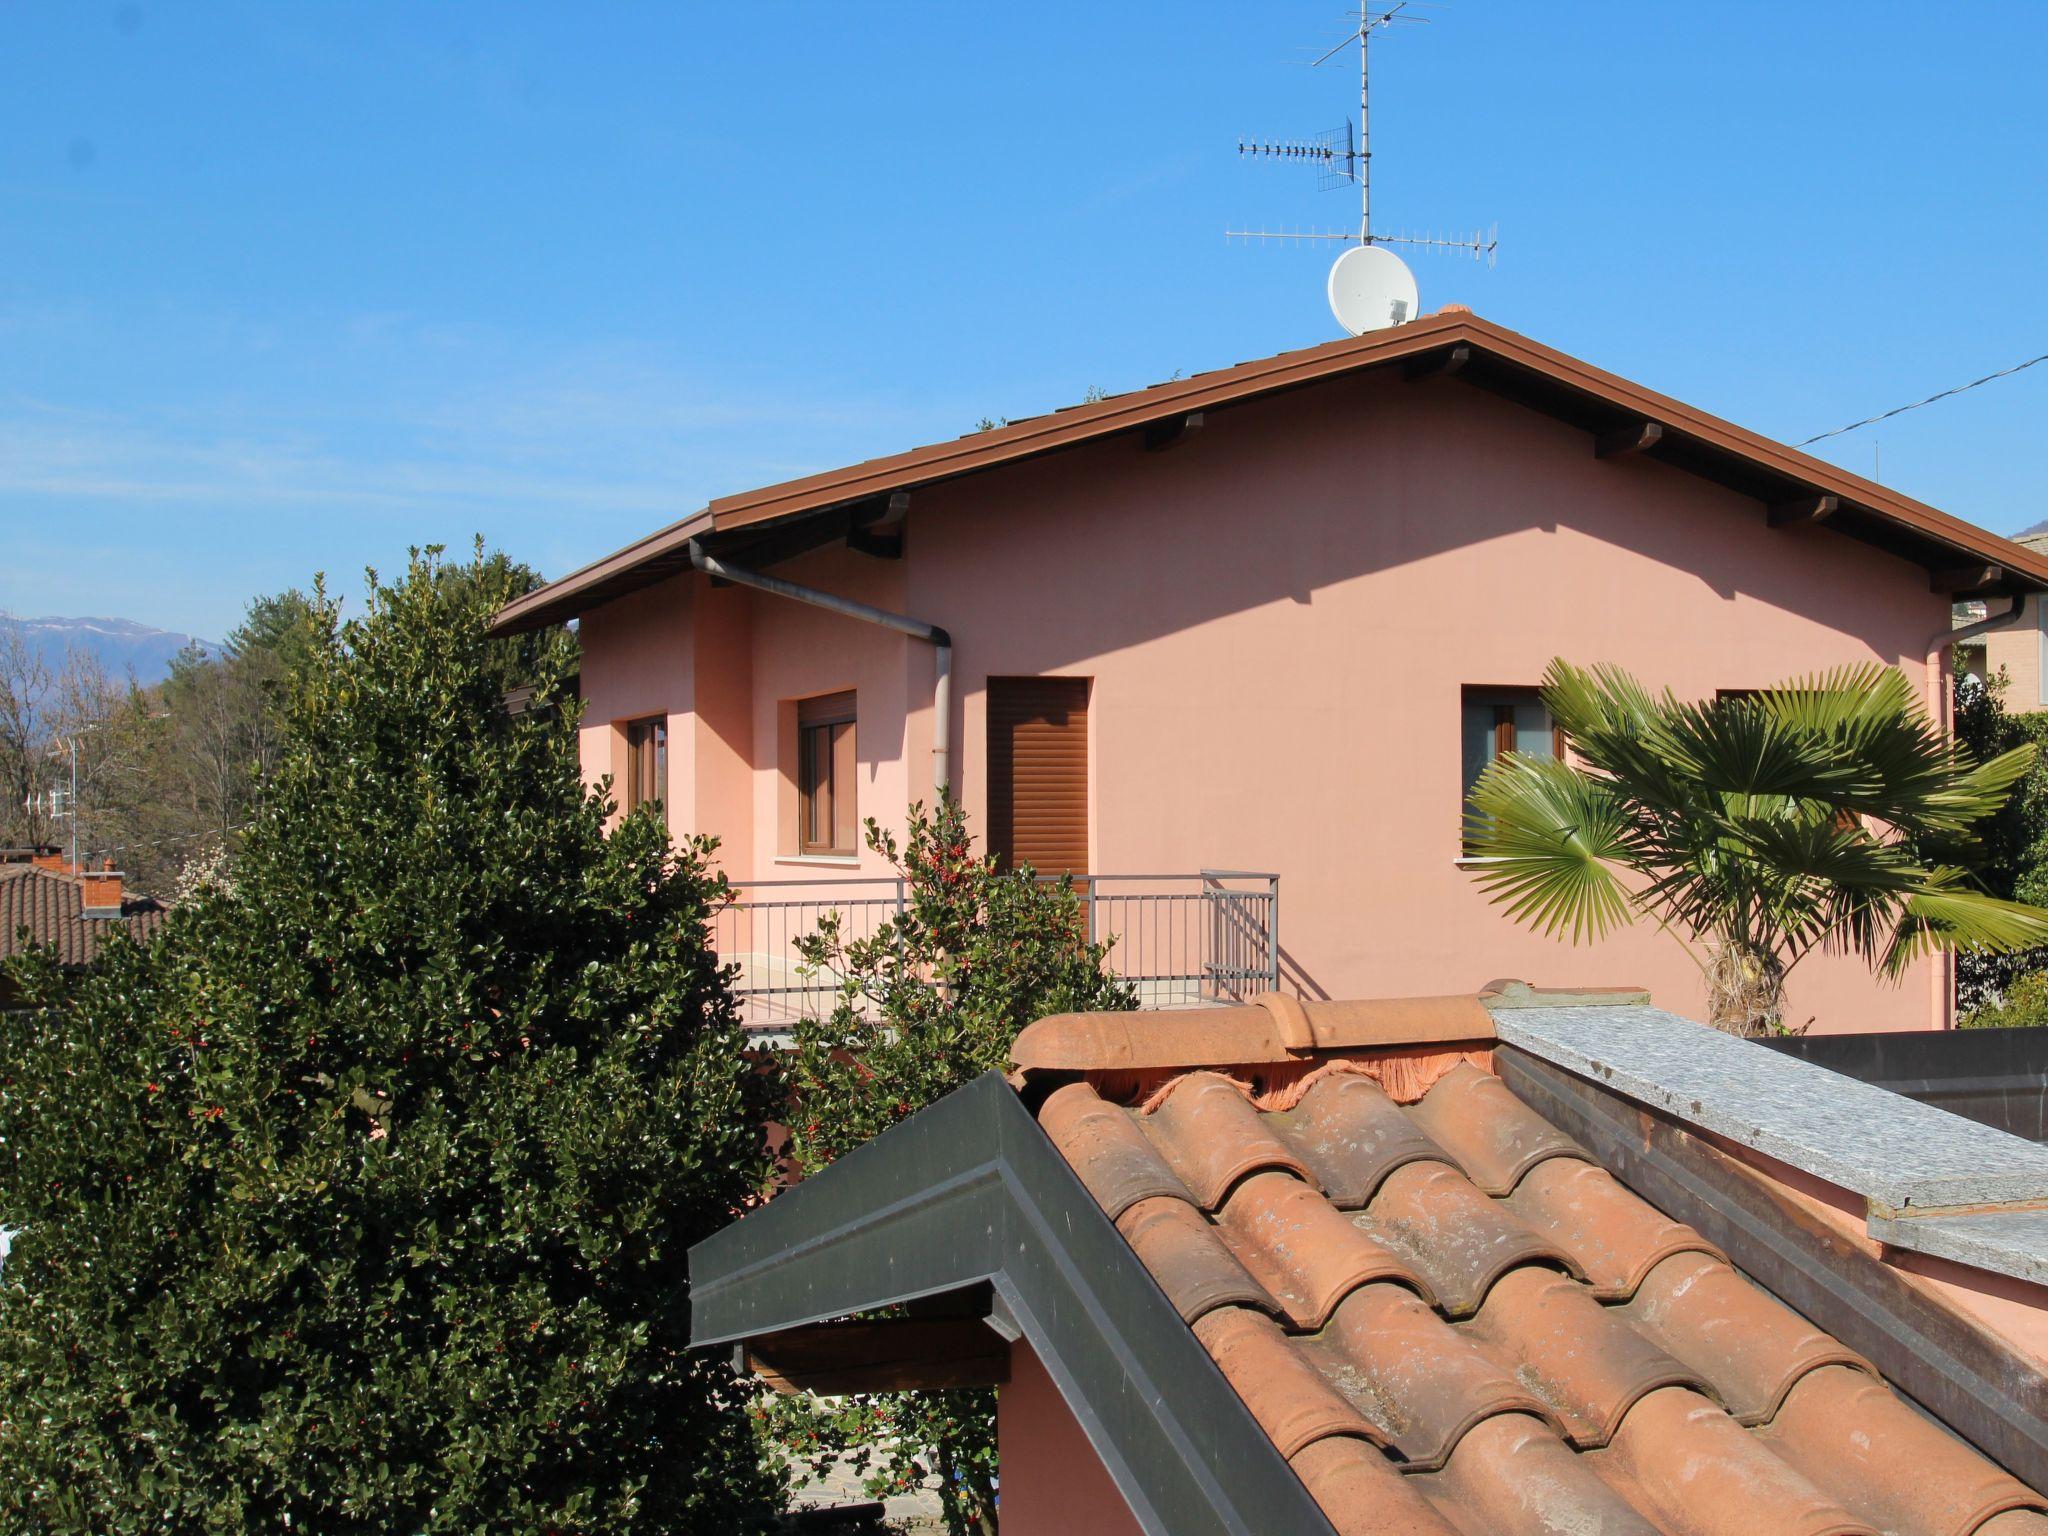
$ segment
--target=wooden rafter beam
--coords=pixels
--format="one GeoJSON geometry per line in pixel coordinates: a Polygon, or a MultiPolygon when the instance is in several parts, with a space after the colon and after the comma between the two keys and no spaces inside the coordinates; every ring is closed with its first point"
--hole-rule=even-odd
{"type": "Polygon", "coordinates": [[[1954,594],[1983,592],[2000,584],[2006,576],[2004,568],[1994,564],[1984,564],[1937,570],[1931,573],[1931,591],[1941,594],[1954,594]]]}
{"type": "Polygon", "coordinates": [[[1180,415],[1167,418],[1147,424],[1143,433],[1144,448],[1148,452],[1158,452],[1180,445],[1203,428],[1205,417],[1203,411],[1193,411],[1180,415]]]}
{"type": "Polygon", "coordinates": [[[1659,423],[1645,420],[1599,434],[1595,441],[1595,455],[1601,459],[1611,459],[1641,453],[1657,447],[1664,434],[1664,427],[1659,423]]]}
{"type": "Polygon", "coordinates": [[[877,558],[901,559],[904,546],[903,531],[910,501],[910,492],[897,491],[856,508],[850,516],[846,542],[851,550],[877,558]]]}
{"type": "Polygon", "coordinates": [[[744,1347],[742,1365],[778,1392],[808,1391],[828,1396],[870,1392],[1000,1385],[1009,1377],[1009,1343],[983,1320],[972,1317],[908,1318],[822,1324],[764,1335],[744,1347]]]}
{"type": "Polygon", "coordinates": [[[1404,375],[1409,382],[1417,382],[1454,376],[1466,367],[1472,357],[1472,348],[1466,344],[1456,345],[1409,359],[1404,365],[1404,375]]]}
{"type": "Polygon", "coordinates": [[[1774,503],[1770,506],[1768,518],[1771,527],[1789,527],[1819,523],[1834,515],[1840,509],[1840,497],[1832,494],[1823,494],[1774,503]]]}

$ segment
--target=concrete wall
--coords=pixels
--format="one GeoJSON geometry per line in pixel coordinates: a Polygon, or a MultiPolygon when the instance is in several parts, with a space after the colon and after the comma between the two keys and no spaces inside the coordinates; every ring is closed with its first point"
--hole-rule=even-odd
{"type": "Polygon", "coordinates": [[[1011,1349],[1011,1380],[998,1391],[998,1426],[1001,1487],[1000,1519],[1003,1536],[1140,1536],[1139,1524],[1046,1369],[1027,1343],[1020,1340],[1011,1349]]]}
{"type": "MultiPolygon", "coordinates": [[[[1148,455],[1128,436],[915,493],[901,562],[825,550],[778,567],[778,573],[945,625],[956,640],[955,780],[977,829],[986,806],[984,679],[1012,673],[1090,676],[1092,869],[1101,874],[1251,868],[1279,872],[1286,984],[1310,997],[1465,991],[1503,974],[1549,983],[1648,985],[1663,1005],[1698,1016],[1705,994],[1694,964],[1672,939],[1646,927],[1576,951],[1517,928],[1488,903],[1460,862],[1460,698],[1465,685],[1534,685],[1550,657],[1623,664],[1649,684],[1698,697],[1856,661],[1899,665],[1924,690],[1927,638],[1948,620],[1923,571],[1822,528],[1770,530],[1758,503],[1651,460],[1596,461],[1587,435],[1464,385],[1358,377],[1216,412],[1184,446],[1148,455]]],[[[718,772],[703,742],[671,753],[677,828],[719,831],[736,878],[855,873],[790,860],[793,700],[852,686],[859,694],[860,813],[899,825],[906,800],[930,795],[932,661],[926,646],[813,609],[682,578],[592,613],[584,622],[587,769],[611,763],[611,723],[656,704],[692,709],[691,657],[718,637],[722,712],[750,698],[749,719],[718,733],[718,772]]],[[[1946,990],[1935,962],[1886,987],[1851,959],[1816,955],[1791,976],[1792,1020],[1822,1030],[1924,1027],[1939,1022],[1946,990]]]]}

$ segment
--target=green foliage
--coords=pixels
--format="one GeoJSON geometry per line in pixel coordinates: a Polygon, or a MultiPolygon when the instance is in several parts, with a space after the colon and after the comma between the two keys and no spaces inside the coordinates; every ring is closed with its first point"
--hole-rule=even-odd
{"type": "MultiPolygon", "coordinates": [[[[707,919],[725,894],[702,842],[677,851],[644,813],[604,835],[605,804],[579,782],[572,704],[510,717],[499,703],[505,660],[484,621],[514,589],[502,564],[447,565],[429,551],[346,625],[316,591],[313,633],[282,691],[280,760],[233,882],[181,907],[151,947],[116,944],[97,972],[65,990],[43,964],[25,978],[39,1009],[0,1017],[0,1223],[19,1231],[0,1279],[0,1527],[27,1533],[299,1531],[331,1536],[500,1531],[631,1534],[753,1530],[776,1495],[728,1365],[687,1349],[686,1249],[763,1186],[766,1082],[748,1065],[728,983],[708,947],[707,919]]],[[[559,700],[568,647],[558,635],[530,645],[543,693],[559,700]]]]}
{"type": "MultiPolygon", "coordinates": [[[[2029,745],[2036,750],[2035,764],[1996,815],[1981,826],[1984,856],[1976,868],[1990,893],[2035,905],[2048,905],[2048,759],[2041,752],[2048,744],[2048,712],[2010,713],[2004,704],[2009,680],[2002,672],[1984,685],[1966,677],[1957,679],[1954,716],[1957,739],[1980,760],[2029,745]]],[[[1965,1024],[1989,1008],[1996,1011],[2007,988],[2029,973],[2048,968],[2048,948],[2007,954],[1964,953],[1957,960],[1958,1006],[1965,1024]]]]}
{"type": "Polygon", "coordinates": [[[1959,1028],[2048,1027],[2048,971],[2036,969],[2018,976],[2002,989],[1996,1000],[1986,1002],[1961,1014],[1956,1022],[1959,1028]]]}
{"type": "MultiPolygon", "coordinates": [[[[812,1173],[989,1069],[1007,1069],[1015,1036],[1035,1019],[1057,1012],[1133,1008],[1136,996],[1106,970],[1108,946],[1088,941],[1085,911],[1071,881],[1040,882],[1028,867],[1005,873],[972,851],[963,813],[949,797],[934,812],[912,805],[905,842],[867,822],[867,844],[891,863],[906,882],[905,910],[866,937],[849,937],[835,912],[800,946],[806,965],[837,983],[830,1015],[800,1024],[791,1069],[791,1158],[800,1172],[812,1173]]],[[[911,1486],[936,1472],[949,1531],[992,1530],[996,1452],[992,1393],[962,1390],[852,1399],[814,1409],[789,1401],[777,1406],[774,1425],[784,1443],[815,1465],[843,1459],[862,1472],[877,1495],[911,1486]]]]}
{"type": "Polygon", "coordinates": [[[1694,703],[1652,694],[1619,668],[1581,670],[1558,660],[1545,673],[1543,701],[1570,741],[1580,765],[1508,753],[1490,766],[1471,791],[1467,841],[1487,860],[1474,876],[1513,916],[1550,935],[1592,941],[1642,916],[1705,942],[1712,1022],[1742,1034],[1782,1027],[1782,979],[1805,955],[1824,948],[1857,954],[1888,978],[1934,949],[2022,950],[2048,941],[2048,911],[1987,894],[1968,871],[1985,853],[1977,833],[2036,766],[2031,743],[1980,761],[1956,749],[1927,718],[1902,672],[1872,665],[1794,681],[1759,694],[1694,703]]]}

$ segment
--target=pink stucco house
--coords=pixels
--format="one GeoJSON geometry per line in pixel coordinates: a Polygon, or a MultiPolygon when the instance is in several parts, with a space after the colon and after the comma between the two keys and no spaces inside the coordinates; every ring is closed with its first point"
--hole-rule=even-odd
{"type": "MultiPolygon", "coordinates": [[[[874,917],[894,900],[886,869],[860,846],[860,818],[901,825],[906,804],[949,782],[993,851],[1045,871],[1089,876],[1097,926],[1154,1004],[1281,988],[1311,998],[1439,991],[1482,956],[1491,973],[1649,986],[1666,1007],[1698,1013],[1703,996],[1690,959],[1650,928],[1574,954],[1515,927],[1478,892],[1460,854],[1462,792],[1494,751],[1556,749],[1532,688],[1550,657],[1623,663],[1648,682],[1698,697],[1870,659],[1901,667],[1944,708],[1954,600],[1982,596],[1994,617],[2048,584],[2048,557],[1486,322],[1455,310],[1388,330],[1199,375],[729,498],[517,601],[497,620],[503,632],[580,619],[585,771],[611,777],[620,800],[661,799],[672,829],[715,833],[742,898],[720,940],[745,966],[761,1021],[803,1000],[787,946],[823,903],[874,917]]],[[[1815,957],[1792,977],[1794,1016],[1820,1030],[1930,1027],[1948,1021],[1946,965],[1929,961],[1892,987],[1842,957],[1815,957]]]]}

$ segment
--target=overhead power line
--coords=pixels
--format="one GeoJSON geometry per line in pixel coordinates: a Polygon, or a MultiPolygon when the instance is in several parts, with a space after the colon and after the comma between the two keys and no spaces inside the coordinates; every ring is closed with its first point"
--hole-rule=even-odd
{"type": "Polygon", "coordinates": [[[1937,393],[1926,398],[1806,439],[1795,445],[1803,447],[1826,439],[1845,434],[1974,389],[1980,386],[2017,373],[2048,360],[2048,354],[2043,354],[1961,385],[1937,393]]]}

